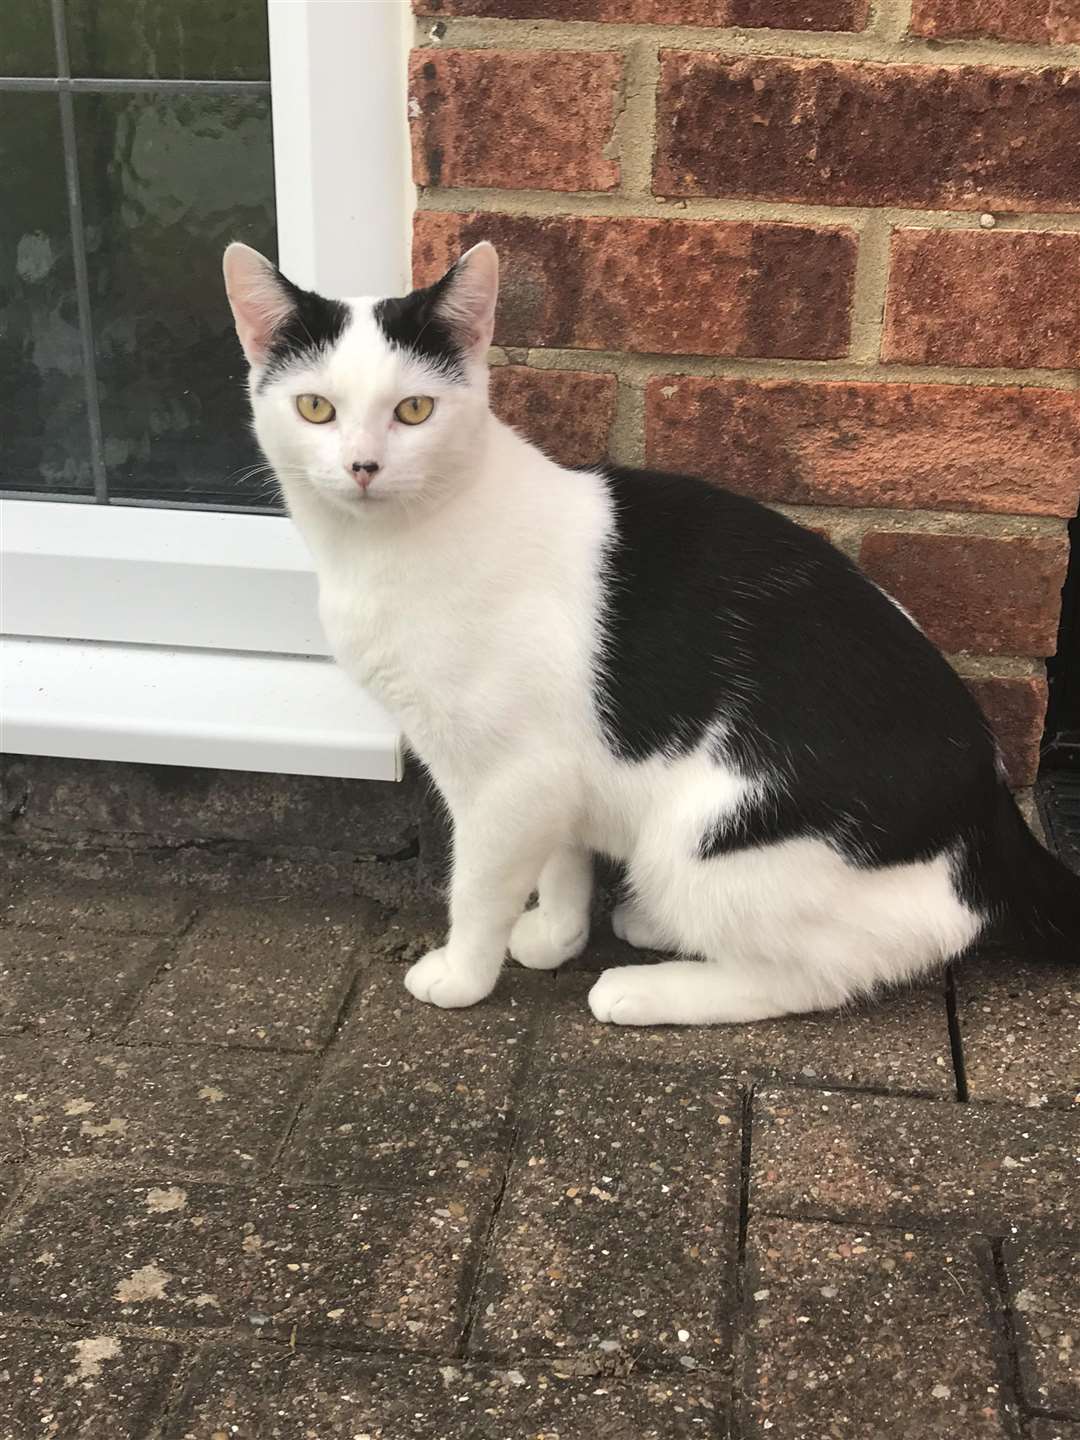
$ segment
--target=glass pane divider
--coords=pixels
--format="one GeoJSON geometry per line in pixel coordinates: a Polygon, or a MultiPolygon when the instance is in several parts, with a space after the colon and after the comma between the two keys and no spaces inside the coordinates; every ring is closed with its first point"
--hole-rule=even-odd
{"type": "Polygon", "coordinates": [[[96,502],[108,504],[107,472],[105,466],[92,323],[92,314],[75,131],[74,110],[71,93],[62,86],[70,72],[64,5],[64,0],[51,0],[58,71],[58,94],[72,252],[86,400],[88,436],[96,502]]]}
{"type": "Polygon", "coordinates": [[[0,91],[49,91],[94,94],[156,92],[254,95],[271,93],[269,80],[227,80],[188,78],[168,78],[152,79],[135,77],[127,78],[95,77],[25,77],[0,75],[0,91]]]}

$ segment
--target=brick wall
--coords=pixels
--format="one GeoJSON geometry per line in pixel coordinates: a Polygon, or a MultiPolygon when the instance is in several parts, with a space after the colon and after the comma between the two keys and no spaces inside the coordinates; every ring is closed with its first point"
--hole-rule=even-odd
{"type": "Polygon", "coordinates": [[[824,531],[908,606],[969,682],[1000,733],[1016,786],[1033,781],[1046,698],[1042,658],[1053,652],[1067,552],[1066,519],[1077,512],[1080,470],[1080,0],[414,0],[418,27],[409,88],[415,177],[421,188],[415,234],[416,281],[425,283],[477,238],[494,240],[506,264],[492,388],[497,409],[561,459],[685,467],[755,496],[824,531]]]}

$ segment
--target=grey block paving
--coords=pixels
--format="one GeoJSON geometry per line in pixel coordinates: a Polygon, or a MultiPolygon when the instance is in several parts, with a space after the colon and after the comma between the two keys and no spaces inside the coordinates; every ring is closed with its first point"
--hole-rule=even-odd
{"type": "Polygon", "coordinates": [[[201,916],[177,947],[175,959],[144,999],[127,1029],[127,1038],[155,1043],[197,1043],[271,1049],[315,1050],[327,1041],[353,977],[364,958],[364,932],[371,922],[372,906],[363,904],[288,906],[271,902],[250,906],[214,906],[201,916]]]}
{"type": "MultiPolygon", "coordinates": [[[[216,863],[196,844],[126,852],[117,831],[108,850],[0,847],[6,899],[0,913],[0,1440],[688,1440],[1080,1440],[1080,1141],[1074,976],[989,955],[957,971],[954,1010],[970,1102],[961,1103],[942,981],[851,1011],[727,1029],[621,1030],[594,1022],[585,1001],[597,967],[634,958],[599,935],[582,962],[555,976],[508,965],[493,996],[467,1012],[422,1008],[403,990],[403,968],[444,935],[445,917],[381,849],[361,866],[274,855],[216,863]],[[380,903],[347,894],[366,867],[378,869],[380,903]]],[[[77,767],[56,765],[51,813],[59,836],[68,796],[93,807],[77,767]]],[[[178,829],[207,805],[225,830],[243,821],[236,795],[190,794],[178,829]]],[[[408,838],[409,816],[387,798],[386,839],[408,838]]],[[[266,835],[289,822],[269,788],[267,802],[266,835]]],[[[341,801],[330,828],[348,826],[351,802],[341,801]]]]}
{"type": "Polygon", "coordinates": [[[750,1225],[745,1286],[750,1320],[745,1416],[752,1433],[767,1433],[778,1440],[818,1440],[825,1417],[833,1435],[874,1436],[876,1440],[950,1440],[961,1435],[977,1440],[1004,1440],[1010,1433],[1002,1414],[994,1332],[987,1306],[986,1266],[967,1244],[951,1245],[921,1232],[879,1232],[846,1226],[765,1219],[750,1225]]]}
{"type": "Polygon", "coordinates": [[[0,1327],[0,1437],[4,1440],[36,1440],[39,1436],[62,1440],[134,1440],[145,1435],[164,1398],[171,1375],[179,1359],[179,1350],[171,1345],[138,1341],[92,1327],[56,1334],[26,1327],[12,1328],[0,1327]]]}
{"type": "Polygon", "coordinates": [[[189,1381],[175,1415],[170,1417],[164,1440],[217,1440],[220,1435],[281,1440],[356,1440],[359,1435],[375,1440],[523,1440],[527,1437],[604,1440],[687,1440],[715,1436],[721,1415],[709,1384],[685,1375],[598,1382],[570,1378],[553,1367],[487,1368],[406,1360],[377,1365],[351,1356],[303,1353],[288,1355],[215,1350],[206,1355],[189,1381]]]}
{"type": "Polygon", "coordinates": [[[62,931],[0,928],[0,1034],[30,1032],[83,1038],[114,1035],[123,1027],[138,998],[166,958],[161,943],[152,939],[62,931]]]}
{"type": "Polygon", "coordinates": [[[462,1290],[477,1225],[463,1206],[451,1210],[437,1197],[415,1197],[269,1184],[242,1186],[175,1181],[165,1174],[156,1183],[103,1180],[50,1185],[11,1225],[3,1251],[5,1273],[0,1280],[0,1303],[7,1309],[68,1320],[97,1320],[180,1329],[228,1328],[237,1334],[287,1342],[349,1342],[411,1350],[452,1349],[461,1330],[462,1290]]]}

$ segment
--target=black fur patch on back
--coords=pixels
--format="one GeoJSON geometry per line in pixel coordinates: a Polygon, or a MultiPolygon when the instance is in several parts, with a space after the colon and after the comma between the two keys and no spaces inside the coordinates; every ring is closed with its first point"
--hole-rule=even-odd
{"type": "Polygon", "coordinates": [[[902,863],[938,853],[992,813],[997,788],[992,737],[978,707],[950,666],[904,614],[828,542],[763,506],[694,478],[613,468],[605,473],[616,516],[606,587],[606,646],[601,659],[598,701],[614,752],[630,762],[661,751],[685,754],[713,729],[715,757],[749,780],[767,780],[762,794],[701,838],[700,858],[810,834],[829,839],[853,862],[871,865],[902,863]]]}
{"type": "Polygon", "coordinates": [[[464,358],[450,326],[437,312],[438,301],[444,296],[452,283],[456,267],[452,268],[435,284],[402,297],[381,300],[374,307],[374,317],[389,343],[412,352],[429,365],[453,379],[464,379],[464,358]]]}
{"type": "Polygon", "coordinates": [[[279,282],[292,304],[292,312],[273,336],[264,370],[256,387],[260,392],[283,370],[293,363],[332,349],[339,341],[349,321],[351,313],[348,306],[343,303],[300,288],[279,274],[279,282]]]}

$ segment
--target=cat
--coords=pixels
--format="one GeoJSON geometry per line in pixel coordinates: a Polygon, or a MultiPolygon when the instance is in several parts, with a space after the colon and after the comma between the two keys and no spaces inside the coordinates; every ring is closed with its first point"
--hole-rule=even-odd
{"type": "Polygon", "coordinates": [[[444,1007],[472,1006],[493,991],[507,952],[528,968],[551,969],[579,955],[588,943],[594,853],[624,863],[627,889],[611,920],[623,941],[680,957],[603,971],[587,1001],[597,1020],[627,1025],[744,1022],[826,1008],[917,977],[964,953],[1000,918],[1010,919],[1035,945],[1074,961],[1080,948],[1080,881],[1038,844],[1014,804],[989,727],[966,688],[908,614],[823,538],[762,505],[695,478],[608,466],[572,469],[556,463],[490,413],[487,364],[499,283],[496,251],[480,242],[433,284],[403,298],[331,300],[296,287],[259,253],[235,243],[224,254],[226,288],[249,369],[254,430],[318,568],[321,620],[336,660],[395,715],[453,814],[449,939],[409,968],[404,983],[415,998],[444,1007]]]}

